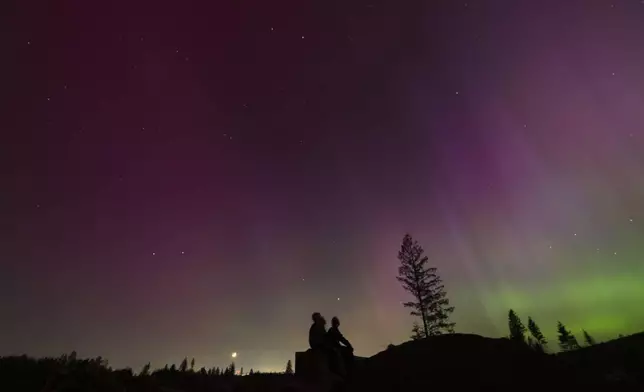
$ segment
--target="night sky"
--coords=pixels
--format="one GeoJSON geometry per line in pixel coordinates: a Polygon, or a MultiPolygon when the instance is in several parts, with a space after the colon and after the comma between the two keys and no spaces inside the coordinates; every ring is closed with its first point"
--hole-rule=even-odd
{"type": "Polygon", "coordinates": [[[600,341],[644,329],[644,263],[644,2],[585,0],[518,1],[336,0],[314,1],[16,1],[2,4],[0,115],[0,354],[57,355],[74,350],[82,357],[103,355],[114,367],[131,366],[137,370],[149,360],[154,368],[195,356],[198,366],[226,366],[236,350],[238,367],[280,371],[296,350],[306,350],[311,312],[338,316],[358,355],[368,356],[409,337],[412,319],[399,302],[409,300],[397,281],[397,255],[403,235],[409,231],[421,244],[443,278],[453,305],[457,332],[505,336],[508,308],[533,317],[552,341],[558,319],[578,334],[583,327],[600,341]]]}

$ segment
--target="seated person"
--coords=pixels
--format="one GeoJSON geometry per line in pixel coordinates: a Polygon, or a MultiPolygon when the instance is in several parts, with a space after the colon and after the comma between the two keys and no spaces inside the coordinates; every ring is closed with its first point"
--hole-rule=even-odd
{"type": "Polygon", "coordinates": [[[340,323],[338,317],[333,317],[332,324],[327,333],[327,339],[328,343],[338,354],[343,363],[338,366],[336,364],[336,369],[343,369],[345,373],[350,373],[353,360],[353,348],[349,341],[343,336],[339,329],[340,323]]]}
{"type": "Polygon", "coordinates": [[[322,350],[326,349],[327,345],[326,338],[326,321],[323,316],[319,313],[315,312],[312,316],[313,323],[309,330],[309,345],[312,350],[322,350]]]}

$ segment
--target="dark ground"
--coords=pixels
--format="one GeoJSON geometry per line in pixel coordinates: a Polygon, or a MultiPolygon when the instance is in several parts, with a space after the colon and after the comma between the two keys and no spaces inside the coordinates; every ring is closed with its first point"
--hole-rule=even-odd
{"type": "Polygon", "coordinates": [[[15,392],[61,392],[84,391],[109,392],[147,392],[284,391],[412,391],[446,389],[453,390],[471,389],[497,391],[523,389],[536,390],[593,389],[602,388],[612,391],[644,391],[644,332],[566,353],[551,355],[535,352],[526,346],[503,339],[494,339],[462,334],[445,335],[424,340],[404,343],[390,348],[358,363],[352,381],[333,386],[331,382],[313,385],[295,376],[279,374],[260,374],[242,377],[214,376],[201,372],[158,371],[149,376],[133,376],[130,370],[110,370],[101,359],[66,361],[59,358],[33,359],[25,356],[0,358],[0,390],[15,392]]]}

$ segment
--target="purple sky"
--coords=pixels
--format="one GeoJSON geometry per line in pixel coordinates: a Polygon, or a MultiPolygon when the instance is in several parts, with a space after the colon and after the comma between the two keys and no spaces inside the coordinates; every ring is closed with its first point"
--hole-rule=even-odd
{"type": "Polygon", "coordinates": [[[577,332],[584,327],[601,340],[642,329],[644,204],[644,2],[636,1],[565,0],[415,1],[124,1],[96,2],[72,1],[11,1],[3,7],[0,169],[3,186],[0,195],[0,354],[56,355],[75,350],[82,356],[104,356],[115,366],[162,365],[195,356],[198,366],[225,366],[236,350],[238,367],[279,371],[296,350],[307,349],[306,335],[312,311],[339,316],[359,355],[369,355],[408,338],[412,320],[400,303],[408,299],[396,280],[397,252],[404,233],[409,232],[424,246],[432,264],[438,267],[456,310],[457,331],[494,336],[505,334],[506,312],[511,306],[524,318],[531,314],[550,338],[559,319],[577,332]]]}

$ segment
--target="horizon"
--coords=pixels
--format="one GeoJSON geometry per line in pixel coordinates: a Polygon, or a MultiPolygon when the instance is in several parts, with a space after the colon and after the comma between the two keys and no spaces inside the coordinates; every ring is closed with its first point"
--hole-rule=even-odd
{"type": "Polygon", "coordinates": [[[16,0],[7,23],[4,74],[10,76],[1,94],[7,112],[0,119],[4,139],[0,146],[5,191],[0,197],[2,260],[0,267],[1,352],[56,356],[73,351],[139,369],[146,363],[179,363],[186,355],[224,367],[233,351],[246,369],[280,368],[306,347],[311,312],[340,317],[342,330],[360,356],[369,356],[410,337],[413,319],[400,303],[411,299],[396,280],[399,248],[405,232],[417,239],[444,282],[458,332],[497,337],[507,334],[507,310],[514,309],[524,321],[531,315],[551,341],[559,320],[577,334],[584,328],[599,341],[644,330],[641,300],[644,296],[644,179],[644,50],[636,37],[644,36],[644,5],[639,1],[421,1],[261,2],[154,2],[94,4],[77,0],[40,7],[16,0]]]}
{"type": "MultiPolygon", "coordinates": [[[[143,367],[148,363],[150,364],[150,371],[161,370],[166,367],[176,366],[178,369],[181,362],[185,358],[190,366],[190,359],[195,359],[194,371],[197,372],[202,368],[207,370],[215,368],[224,369],[232,363],[236,365],[235,375],[248,375],[251,370],[255,373],[283,373],[286,367],[287,361],[292,361],[293,366],[295,366],[295,362],[294,358],[285,360],[283,368],[261,368],[257,369],[253,368],[247,368],[241,365],[237,360],[233,358],[226,364],[222,365],[212,364],[207,361],[202,363],[195,358],[188,356],[176,362],[170,362],[156,365],[154,361],[150,361],[142,364],[139,368],[128,365],[116,367],[109,361],[109,358],[101,357],[107,361],[109,367],[115,370],[126,369],[132,370],[134,374],[138,374],[143,367]],[[245,373],[241,374],[242,370],[245,373]]],[[[0,358],[7,357],[16,357],[25,356],[36,359],[45,358],[57,358],[63,355],[68,355],[72,353],[70,352],[57,355],[50,355],[39,357],[33,356],[26,353],[18,354],[0,355],[0,358]]],[[[606,343],[615,340],[629,337],[635,335],[644,334],[644,330],[630,334],[623,334],[604,340],[595,340],[594,345],[606,343]]],[[[551,339],[548,337],[547,353],[552,354],[558,353],[562,351],[555,339],[551,339]]],[[[469,335],[475,335],[490,339],[501,339],[508,338],[508,336],[492,337],[473,334],[465,334],[458,332],[454,332],[454,334],[469,335]]],[[[76,352],[76,359],[81,360],[93,359],[97,357],[85,356],[76,352]]],[[[387,350],[389,348],[385,348],[367,357],[356,355],[356,358],[368,358],[379,353],[387,350]]],[[[414,341],[412,339],[399,343],[398,345],[414,341]]],[[[587,343],[583,343],[581,347],[588,347],[587,343]]],[[[579,338],[579,333],[571,332],[579,338]]],[[[430,338],[436,338],[443,335],[437,335],[430,338]]]]}

